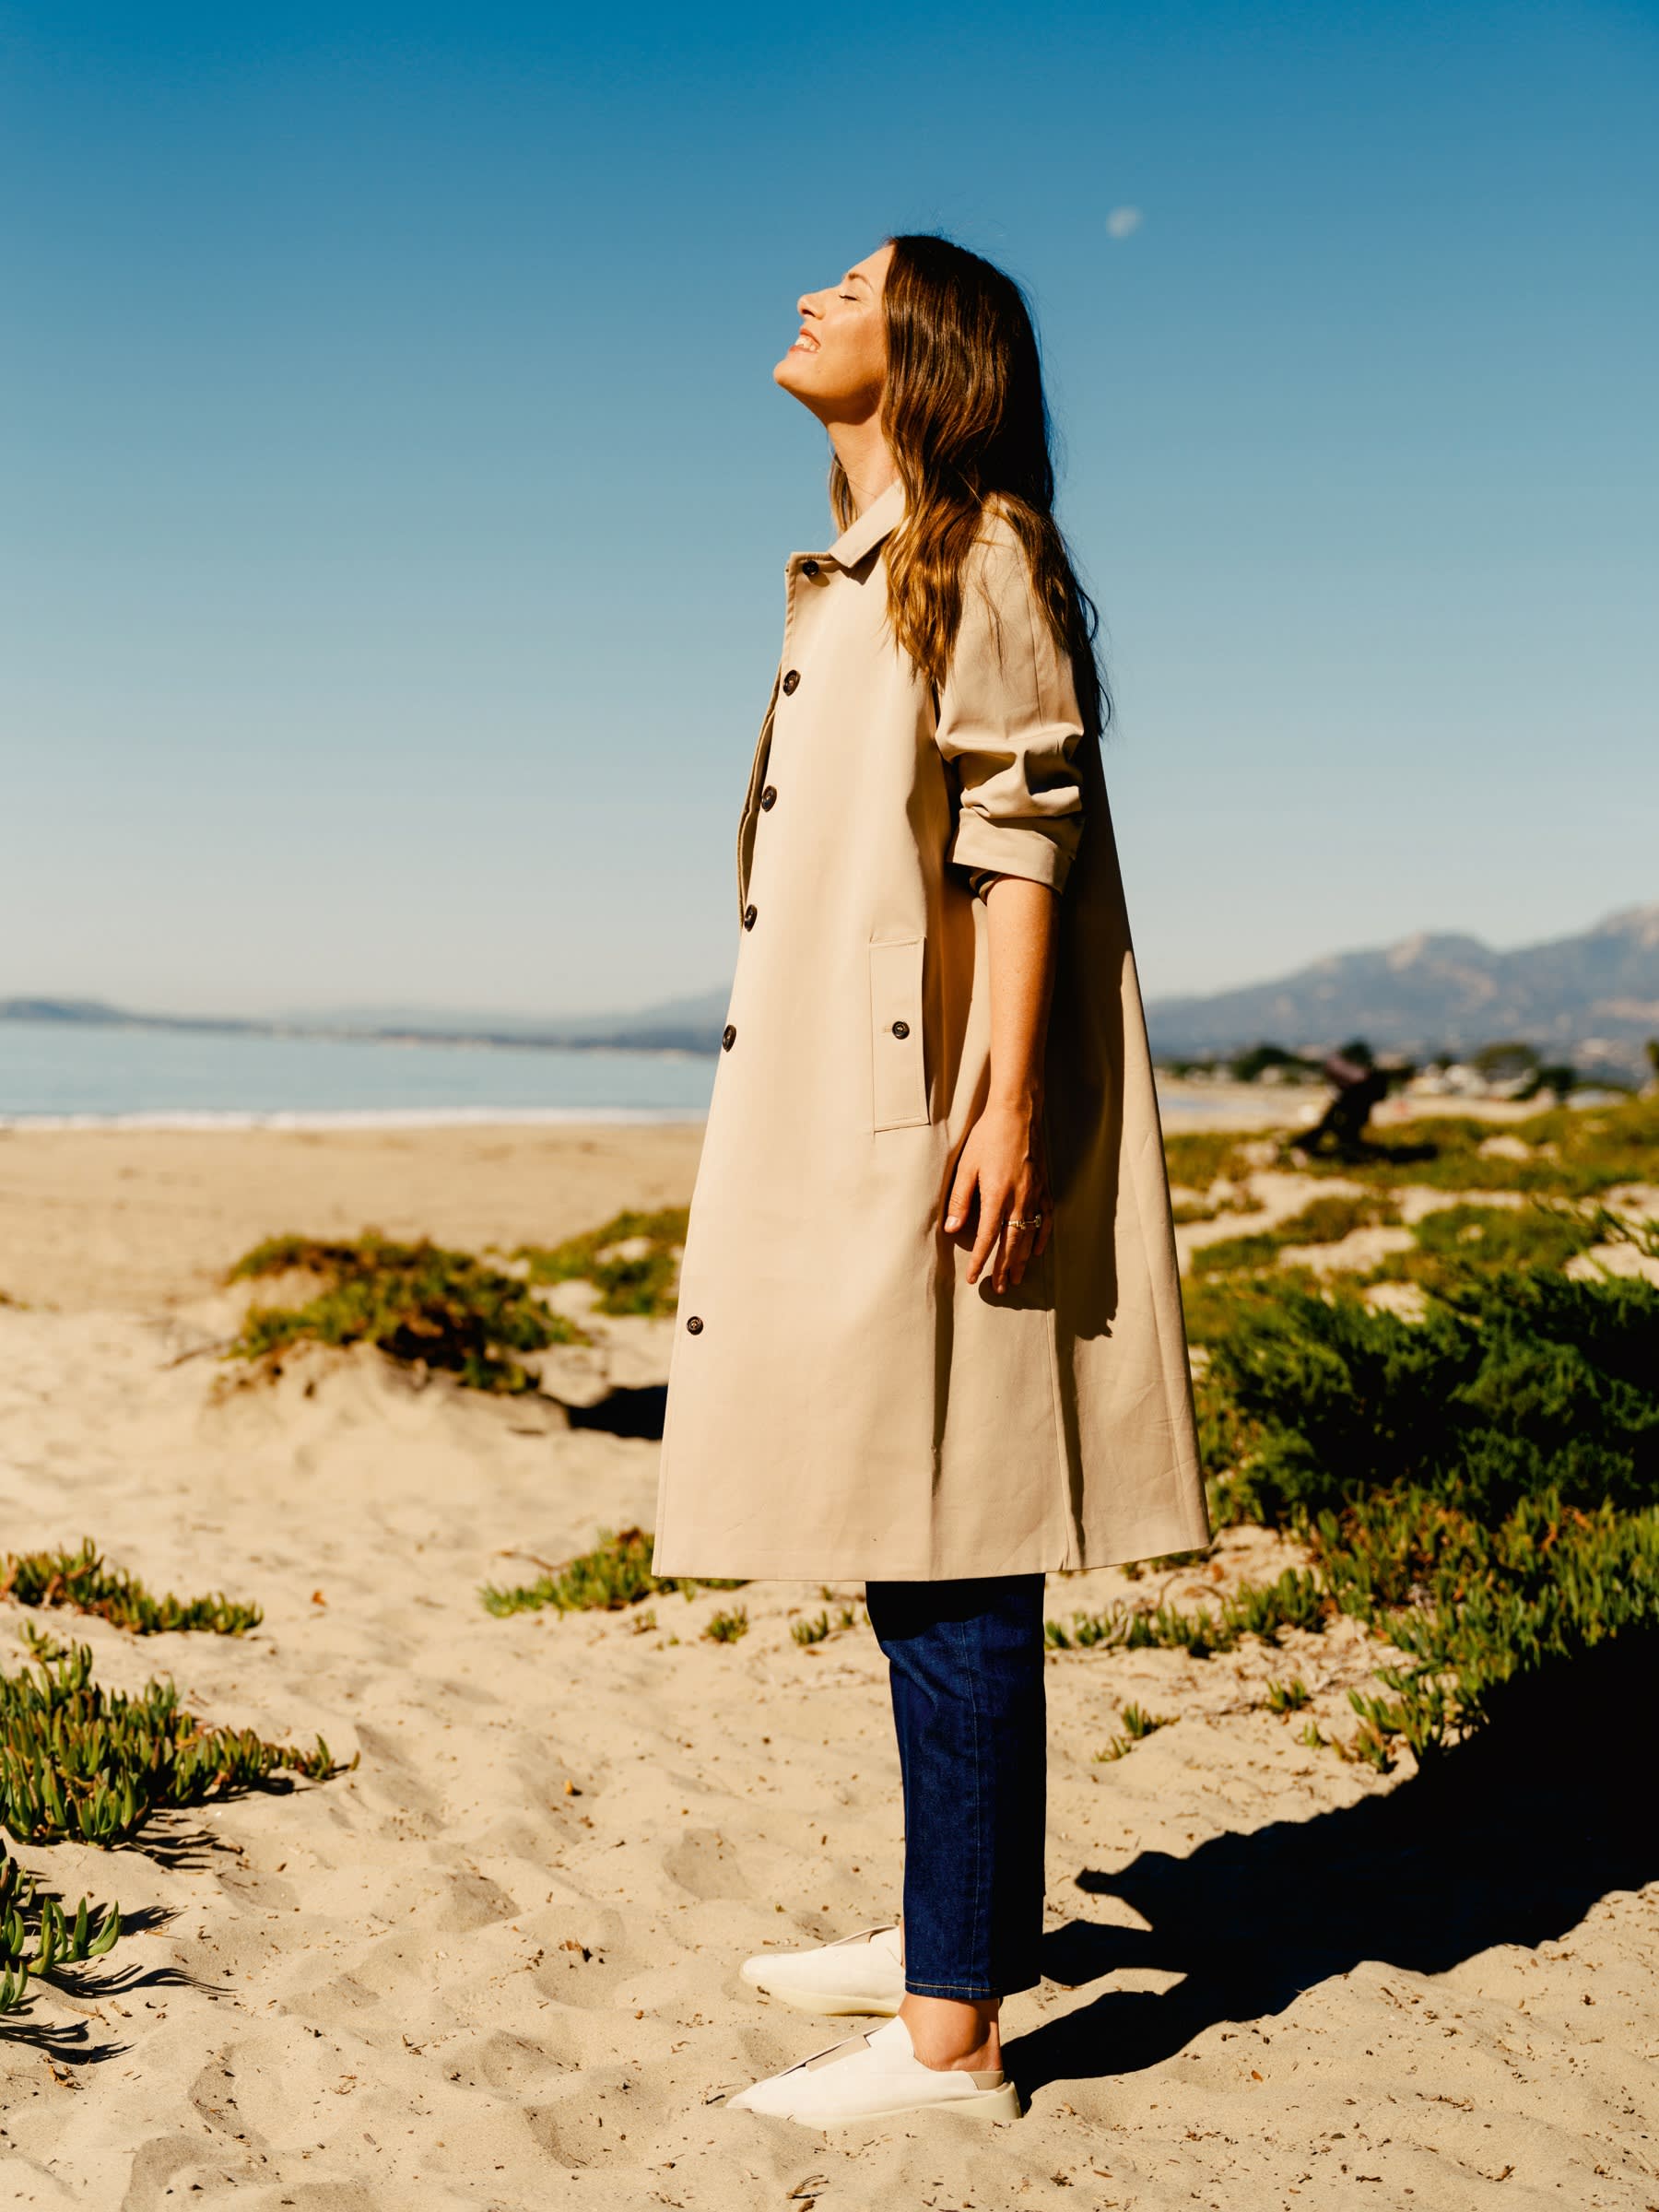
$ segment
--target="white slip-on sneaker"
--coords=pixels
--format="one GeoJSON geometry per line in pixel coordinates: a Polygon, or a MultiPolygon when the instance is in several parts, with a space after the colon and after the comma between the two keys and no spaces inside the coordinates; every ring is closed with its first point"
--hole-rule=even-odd
{"type": "Polygon", "coordinates": [[[1009,2122],[1020,2117],[1018,2093],[1001,2069],[982,2072],[931,2068],[916,2058],[906,2022],[897,2017],[877,2029],[846,2039],[726,2100],[725,2109],[790,2119],[805,2125],[824,2127],[938,2110],[989,2122],[1009,2122]]]}
{"type": "Polygon", "coordinates": [[[748,1958],[740,1968],[741,1979],[756,1990],[798,2010],[814,2015],[897,2015],[905,1994],[899,1925],[888,1923],[806,1951],[769,1952],[748,1958]]]}

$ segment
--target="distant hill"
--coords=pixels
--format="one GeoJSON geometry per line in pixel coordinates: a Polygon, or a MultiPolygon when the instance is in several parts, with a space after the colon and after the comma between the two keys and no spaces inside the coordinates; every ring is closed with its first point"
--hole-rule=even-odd
{"type": "Polygon", "coordinates": [[[1583,934],[1500,953],[1472,936],[1421,934],[1385,948],[1330,956],[1277,981],[1209,995],[1150,1001],[1147,1011],[1155,1051],[1163,1055],[1224,1053],[1267,1039],[1297,1050],[1320,1050],[1359,1035],[1379,1049],[1419,1054],[1517,1038],[1580,1065],[1644,1066],[1643,1043],[1659,1032],[1659,904],[1618,912],[1583,934]]]}
{"type": "MultiPolygon", "coordinates": [[[[1153,1000],[1147,1009],[1155,1050],[1165,1056],[1228,1053],[1267,1040],[1298,1051],[1319,1052],[1359,1035],[1378,1049],[1419,1056],[1516,1038],[1578,1065],[1643,1068],[1645,1039],[1659,1034],[1659,908],[1658,904],[1618,912],[1583,934],[1501,953],[1467,935],[1421,934],[1380,949],[1330,956],[1280,980],[1219,994],[1153,1000]]],[[[348,1036],[369,1041],[471,1042],[512,1048],[575,1047],[712,1052],[717,1046],[729,991],[721,987],[629,1011],[547,1018],[394,1005],[303,1010],[264,1018],[135,1013],[97,1000],[0,999],[0,1019],[132,1025],[225,1032],[348,1036]]]]}
{"type": "Polygon", "coordinates": [[[628,1011],[579,1016],[525,1016],[433,1007],[380,1006],[287,1012],[282,1025],[328,1033],[432,1038],[547,1045],[709,1051],[716,1049],[730,992],[720,988],[628,1011]]]}
{"type": "Polygon", "coordinates": [[[480,1043],[510,1048],[564,1047],[714,1052],[729,993],[717,989],[626,1013],[544,1018],[437,1008],[379,1006],[288,1011],[275,1017],[192,1016],[136,1011],[97,1000],[18,997],[0,1000],[0,1020],[159,1029],[225,1034],[294,1035],[347,1038],[368,1041],[480,1043]]]}

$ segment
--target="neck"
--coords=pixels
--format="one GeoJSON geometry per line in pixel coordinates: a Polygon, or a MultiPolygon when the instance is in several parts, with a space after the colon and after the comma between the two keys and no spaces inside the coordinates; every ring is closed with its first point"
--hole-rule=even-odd
{"type": "Polygon", "coordinates": [[[856,511],[862,512],[896,481],[900,474],[892,453],[882,434],[877,418],[856,423],[834,423],[827,427],[832,446],[846,476],[856,511]]]}

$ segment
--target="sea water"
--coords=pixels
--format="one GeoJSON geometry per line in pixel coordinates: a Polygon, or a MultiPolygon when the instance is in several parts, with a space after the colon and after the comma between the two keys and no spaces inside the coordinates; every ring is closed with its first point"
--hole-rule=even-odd
{"type": "Polygon", "coordinates": [[[307,1035],[220,1032],[51,1021],[0,1020],[0,1125],[325,1125],[332,1123],[700,1119],[707,1111],[716,1054],[395,1042],[307,1035]]]}
{"type": "MultiPolygon", "coordinates": [[[[301,1034],[221,1032],[54,1021],[0,1020],[0,1126],[305,1126],[583,1121],[698,1121],[707,1111],[719,1053],[388,1041],[301,1034]]],[[[1163,1096],[1164,1119],[1205,1118],[1205,1101],[1163,1096]]]]}

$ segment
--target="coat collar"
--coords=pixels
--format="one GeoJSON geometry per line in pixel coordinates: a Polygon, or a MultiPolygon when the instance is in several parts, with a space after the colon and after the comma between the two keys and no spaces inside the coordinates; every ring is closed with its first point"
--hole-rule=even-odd
{"type": "Polygon", "coordinates": [[[897,526],[905,511],[903,481],[898,478],[861,512],[831,546],[826,557],[843,569],[853,569],[897,526]]]}

